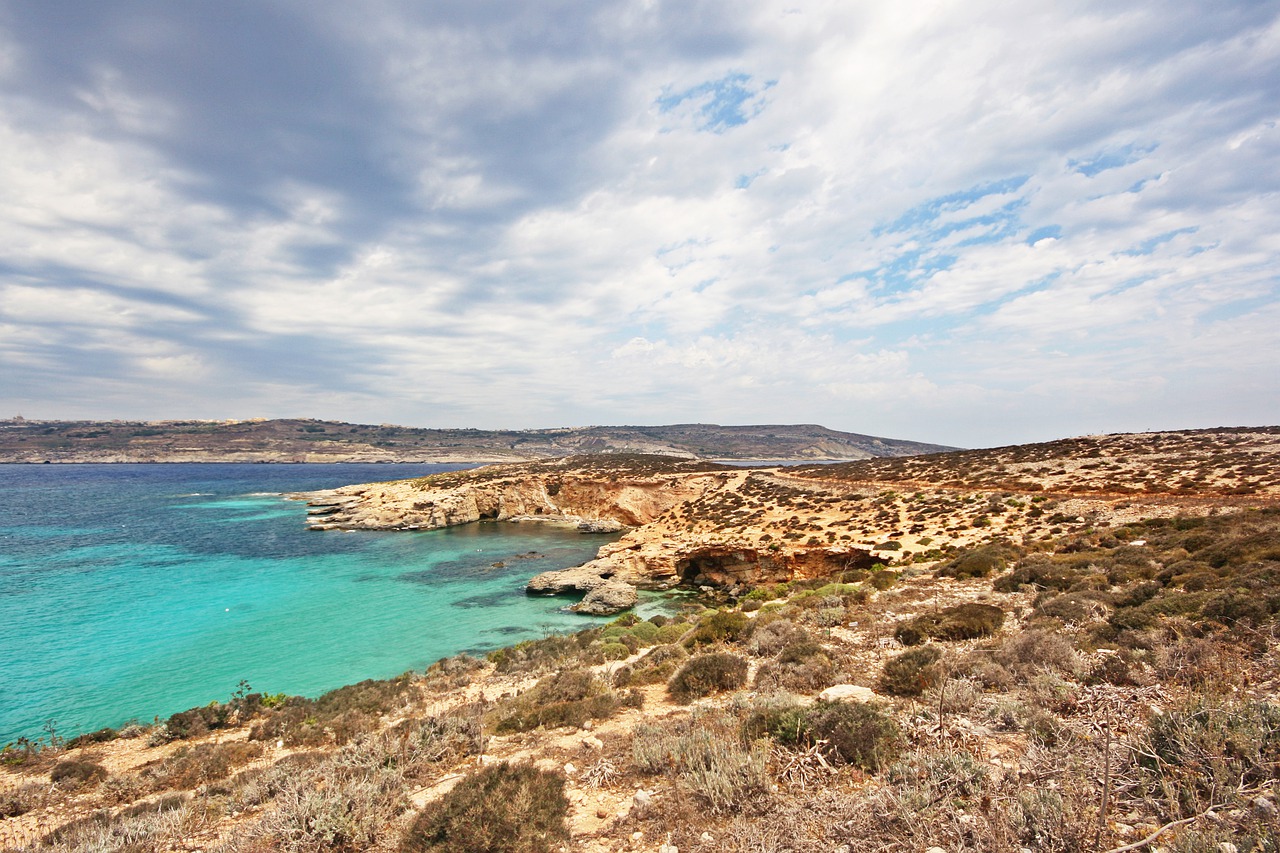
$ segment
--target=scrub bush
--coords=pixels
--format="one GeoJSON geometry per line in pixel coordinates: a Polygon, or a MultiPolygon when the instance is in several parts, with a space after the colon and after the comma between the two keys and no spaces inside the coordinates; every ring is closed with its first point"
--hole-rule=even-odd
{"type": "Polygon", "coordinates": [[[401,849],[405,853],[427,853],[432,850],[453,853],[550,853],[569,841],[569,832],[566,820],[569,804],[564,792],[564,778],[560,774],[540,770],[529,764],[503,764],[492,765],[469,775],[437,802],[429,805],[418,815],[404,836],[401,849]]]}
{"type": "Polygon", "coordinates": [[[917,696],[937,681],[939,676],[936,665],[942,654],[935,646],[928,645],[906,651],[892,658],[885,663],[879,683],[880,688],[891,695],[908,696],[917,696]]]}
{"type": "Polygon", "coordinates": [[[918,645],[929,639],[952,641],[978,638],[992,635],[1003,625],[1004,613],[998,606],[975,603],[967,603],[946,608],[937,613],[921,615],[899,626],[895,631],[895,638],[905,645],[918,645]]]}
{"type": "Polygon", "coordinates": [[[748,669],[747,661],[736,655],[725,653],[711,653],[693,657],[668,682],[668,692],[675,700],[686,703],[719,691],[741,688],[745,683],[748,669]]]}

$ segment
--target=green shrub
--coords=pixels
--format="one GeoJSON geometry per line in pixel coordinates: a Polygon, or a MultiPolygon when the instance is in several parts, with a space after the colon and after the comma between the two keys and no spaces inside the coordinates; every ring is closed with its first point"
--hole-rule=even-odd
{"type": "Polygon", "coordinates": [[[569,841],[569,830],[566,821],[569,803],[564,791],[565,779],[559,774],[537,769],[529,764],[503,764],[486,767],[469,775],[437,802],[429,805],[418,815],[404,836],[401,849],[405,853],[425,853],[429,851],[447,851],[451,853],[550,853],[569,841]]]}
{"type": "Polygon", "coordinates": [[[88,733],[81,734],[68,741],[66,745],[68,749],[73,749],[114,740],[118,735],[115,729],[108,727],[88,733]]]}
{"type": "Polygon", "coordinates": [[[685,635],[690,630],[690,626],[684,623],[678,622],[669,622],[659,627],[655,642],[659,644],[668,644],[680,642],[685,635]]]}
{"type": "Polygon", "coordinates": [[[935,646],[925,645],[904,652],[892,658],[885,663],[879,683],[881,689],[891,695],[908,696],[917,696],[937,681],[939,676],[936,665],[942,654],[935,646]]]}
{"type": "Polygon", "coordinates": [[[748,633],[752,623],[751,619],[741,612],[718,610],[709,613],[699,620],[698,624],[692,635],[684,641],[685,646],[691,650],[699,646],[736,641],[748,633]]]}
{"type": "Polygon", "coordinates": [[[924,614],[901,625],[895,630],[895,638],[905,645],[918,645],[929,639],[953,641],[990,636],[1002,626],[1004,619],[1003,610],[996,606],[971,602],[946,608],[936,614],[924,614]]]}
{"type": "Polygon", "coordinates": [[[1000,544],[991,544],[967,551],[939,567],[935,573],[940,577],[948,577],[963,579],[985,577],[995,572],[1003,571],[1015,550],[1011,546],[1000,544]]]}
{"type": "Polygon", "coordinates": [[[1271,612],[1267,602],[1248,592],[1240,590],[1229,590],[1217,594],[1205,603],[1201,611],[1203,616],[1229,626],[1241,625],[1255,627],[1264,623],[1270,618],[1271,612]]]}
{"type": "Polygon", "coordinates": [[[668,693],[678,701],[686,703],[719,691],[736,689],[745,685],[748,668],[747,661],[739,656],[727,653],[711,653],[692,657],[668,682],[668,693]]]}
{"type": "Polygon", "coordinates": [[[668,680],[682,662],[688,659],[689,654],[683,647],[677,644],[658,645],[635,662],[619,668],[614,674],[614,686],[619,687],[660,683],[668,680]]]}
{"type": "Polygon", "coordinates": [[[632,652],[630,648],[622,643],[608,642],[602,645],[600,650],[606,660],[621,660],[629,657],[632,652]]]}
{"type": "Polygon", "coordinates": [[[895,758],[902,744],[902,736],[895,722],[882,706],[870,703],[819,701],[805,712],[803,718],[804,737],[813,743],[820,745],[823,753],[829,760],[852,765],[871,773],[878,772],[895,758]]]}
{"type": "Polygon", "coordinates": [[[899,581],[899,574],[895,572],[887,570],[878,570],[872,572],[867,581],[872,587],[879,591],[884,591],[894,586],[899,581]]]}
{"type": "Polygon", "coordinates": [[[653,645],[656,641],[661,627],[651,622],[646,621],[635,624],[630,630],[631,635],[641,642],[642,645],[653,645]]]}

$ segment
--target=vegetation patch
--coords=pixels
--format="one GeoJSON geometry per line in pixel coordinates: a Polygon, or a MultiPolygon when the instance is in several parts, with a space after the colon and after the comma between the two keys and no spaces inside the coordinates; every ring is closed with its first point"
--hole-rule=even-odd
{"type": "Polygon", "coordinates": [[[1004,624],[1004,611],[997,606],[970,602],[946,608],[938,612],[919,616],[897,627],[893,636],[902,643],[909,646],[918,645],[930,639],[949,641],[963,640],[991,636],[1004,624]]]}
{"type": "Polygon", "coordinates": [[[493,764],[470,774],[438,801],[424,809],[415,819],[404,837],[401,847],[402,853],[426,853],[430,851],[448,851],[452,853],[549,853],[570,840],[566,818],[570,804],[564,792],[565,779],[562,775],[538,769],[529,764],[493,764]]]}
{"type": "Polygon", "coordinates": [[[709,653],[692,657],[668,682],[668,692],[675,701],[686,703],[721,691],[741,688],[746,682],[748,667],[747,661],[740,656],[728,653],[709,653]]]}

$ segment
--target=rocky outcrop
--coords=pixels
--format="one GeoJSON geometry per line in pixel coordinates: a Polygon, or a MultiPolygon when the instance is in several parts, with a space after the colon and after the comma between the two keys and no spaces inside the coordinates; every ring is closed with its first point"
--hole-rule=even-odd
{"type": "MultiPolygon", "coordinates": [[[[763,530],[751,536],[735,521],[745,505],[743,495],[766,495],[779,488],[761,474],[717,466],[711,469],[672,470],[679,462],[626,461],[505,466],[415,480],[362,485],[306,495],[310,527],[318,530],[347,529],[425,530],[484,521],[548,521],[574,524],[582,533],[626,533],[620,539],[603,544],[594,560],[574,568],[544,573],[532,579],[526,589],[533,595],[582,595],[576,611],[598,614],[614,613],[635,604],[638,589],[711,588],[738,593],[760,584],[823,576],[869,567],[878,560],[870,548],[841,544],[811,542],[802,547],[772,540],[763,530]]],[[[789,507],[784,496],[777,506],[789,507]]]]}

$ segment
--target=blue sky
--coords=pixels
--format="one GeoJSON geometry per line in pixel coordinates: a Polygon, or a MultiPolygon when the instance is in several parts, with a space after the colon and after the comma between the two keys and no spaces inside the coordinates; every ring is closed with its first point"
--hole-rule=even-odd
{"type": "Polygon", "coordinates": [[[1100,432],[1280,422],[1280,6],[1255,2],[1021,3],[967,2],[438,2],[45,0],[0,6],[0,414],[42,418],[312,417],[421,426],[513,428],[626,423],[814,423],[859,432],[977,447],[1100,432]]]}

